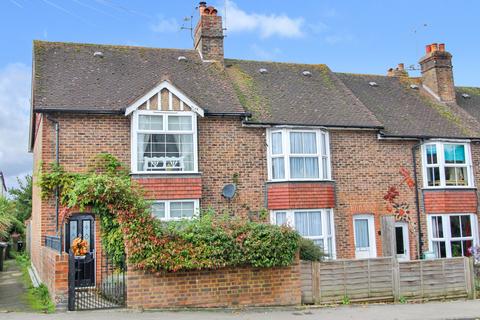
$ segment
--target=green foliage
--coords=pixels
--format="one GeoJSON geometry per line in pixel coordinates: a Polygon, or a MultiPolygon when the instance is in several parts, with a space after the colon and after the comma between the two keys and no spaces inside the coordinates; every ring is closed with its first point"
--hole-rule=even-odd
{"type": "Polygon", "coordinates": [[[300,254],[300,258],[301,260],[312,261],[321,261],[324,259],[325,255],[321,248],[315,244],[312,240],[304,238],[300,238],[299,245],[300,254]]]}
{"type": "Polygon", "coordinates": [[[73,208],[80,211],[88,210],[100,218],[102,234],[102,246],[118,263],[125,253],[125,245],[128,249],[128,259],[136,268],[152,271],[168,270],[170,271],[215,268],[230,266],[248,265],[259,267],[287,266],[293,262],[298,246],[299,234],[289,228],[253,222],[223,215],[219,216],[209,210],[196,219],[164,223],[152,217],[149,203],[144,200],[142,190],[129,176],[126,170],[113,156],[104,154],[97,157],[90,171],[80,174],[71,174],[56,166],[51,167],[51,171],[41,173],[40,184],[44,195],[51,195],[58,185],[60,192],[61,205],[66,208],[73,208]]]}
{"type": "Polygon", "coordinates": [[[55,310],[55,306],[52,301],[49,294],[48,288],[44,284],[40,284],[37,288],[33,286],[28,271],[29,266],[31,265],[30,260],[26,254],[16,254],[15,259],[21,270],[23,275],[23,280],[27,287],[26,298],[27,302],[33,310],[39,311],[47,313],[53,313],[55,310]]]}
{"type": "Polygon", "coordinates": [[[344,296],[343,297],[341,303],[343,305],[350,305],[351,302],[349,297],[346,295],[344,296]]]}
{"type": "Polygon", "coordinates": [[[21,222],[23,222],[29,218],[30,218],[32,209],[32,175],[27,175],[24,181],[17,178],[18,184],[18,188],[12,188],[8,191],[12,197],[15,204],[15,215],[17,219],[21,222]]]}
{"type": "Polygon", "coordinates": [[[8,240],[10,234],[14,232],[18,233],[23,234],[24,230],[23,224],[16,218],[15,213],[15,202],[12,201],[0,195],[0,240],[8,240]]]}
{"type": "Polygon", "coordinates": [[[404,296],[400,296],[399,299],[399,303],[404,304],[406,304],[408,301],[406,297],[404,296]]]}

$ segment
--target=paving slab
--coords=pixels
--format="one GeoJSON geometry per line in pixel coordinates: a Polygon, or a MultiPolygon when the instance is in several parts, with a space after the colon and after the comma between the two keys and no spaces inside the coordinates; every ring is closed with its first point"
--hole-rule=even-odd
{"type": "MultiPolygon", "coordinates": [[[[14,260],[6,260],[4,266],[4,271],[0,273],[0,312],[9,312],[13,311],[22,312],[30,312],[32,310],[27,303],[26,298],[27,287],[25,285],[22,278],[22,273],[19,267],[14,260]]],[[[0,314],[0,320],[2,317],[0,314]]]]}

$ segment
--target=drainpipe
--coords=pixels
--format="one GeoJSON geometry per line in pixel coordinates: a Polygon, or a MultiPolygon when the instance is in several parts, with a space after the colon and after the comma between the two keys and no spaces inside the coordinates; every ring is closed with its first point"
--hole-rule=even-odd
{"type": "MultiPolygon", "coordinates": [[[[53,123],[54,124],[55,134],[55,159],[57,167],[60,163],[59,158],[59,122],[56,120],[47,115],[47,119],[53,123]]],[[[59,228],[58,222],[59,218],[59,192],[58,185],[55,189],[55,227],[56,233],[58,236],[59,228]]],[[[61,250],[62,244],[60,244],[60,252],[63,251],[61,250]]],[[[61,240],[63,235],[62,234],[60,238],[61,240]]]]}
{"type": "Polygon", "coordinates": [[[420,207],[419,192],[417,182],[417,171],[416,150],[420,147],[424,140],[420,140],[422,141],[416,144],[412,147],[412,154],[413,172],[415,184],[415,200],[417,215],[418,240],[419,248],[418,246],[419,258],[422,258],[423,250],[422,248],[423,244],[421,226],[421,214],[420,207]]]}

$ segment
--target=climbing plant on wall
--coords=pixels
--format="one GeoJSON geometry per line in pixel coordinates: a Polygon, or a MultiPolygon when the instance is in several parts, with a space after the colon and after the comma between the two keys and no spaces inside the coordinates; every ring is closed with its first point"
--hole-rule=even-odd
{"type": "Polygon", "coordinates": [[[224,216],[218,216],[211,212],[204,213],[199,218],[178,222],[162,222],[152,217],[149,202],[144,199],[141,187],[131,179],[124,167],[116,158],[108,154],[100,154],[94,160],[88,171],[84,173],[69,173],[59,166],[42,167],[39,177],[39,183],[44,197],[51,197],[57,187],[60,189],[61,219],[67,219],[74,212],[92,212],[100,219],[101,225],[102,246],[117,262],[126,253],[130,264],[135,268],[156,272],[162,270],[173,271],[247,265],[258,267],[288,266],[293,263],[298,248],[299,234],[288,227],[282,227],[224,216]]]}

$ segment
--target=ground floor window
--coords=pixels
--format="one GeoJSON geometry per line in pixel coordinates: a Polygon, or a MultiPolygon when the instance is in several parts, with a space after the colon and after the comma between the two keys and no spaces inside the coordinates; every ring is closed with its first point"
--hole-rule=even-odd
{"type": "Polygon", "coordinates": [[[336,257],[335,248],[335,239],[334,230],[333,209],[311,209],[305,210],[281,210],[272,212],[272,223],[278,225],[288,225],[298,231],[301,236],[313,240],[318,246],[322,247],[325,254],[332,258],[336,257]]]}
{"type": "Polygon", "coordinates": [[[430,250],[434,253],[437,258],[467,256],[471,256],[470,248],[476,245],[478,239],[477,222],[476,216],[473,214],[444,214],[440,215],[428,215],[428,229],[430,250]]]}
{"type": "Polygon", "coordinates": [[[190,219],[199,214],[199,200],[159,200],[153,202],[151,206],[152,215],[156,218],[163,220],[171,220],[190,219]]]}

